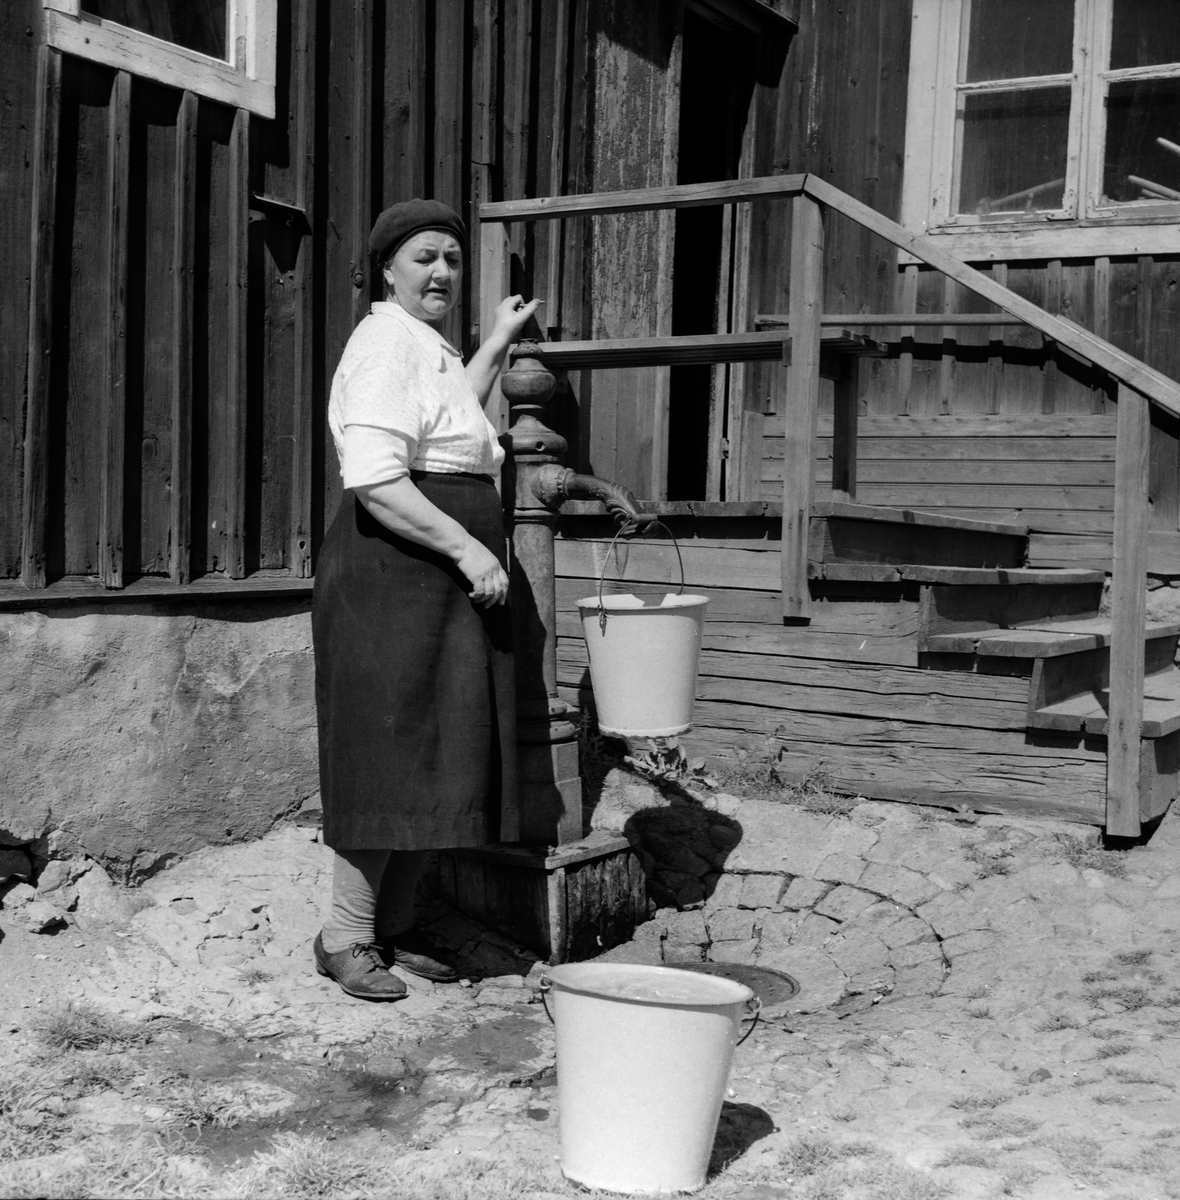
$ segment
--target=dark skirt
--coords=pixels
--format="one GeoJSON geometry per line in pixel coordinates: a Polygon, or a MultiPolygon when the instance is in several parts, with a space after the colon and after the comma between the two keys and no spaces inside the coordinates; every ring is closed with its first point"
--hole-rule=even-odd
{"type": "MultiPolygon", "coordinates": [[[[515,720],[511,625],[507,605],[486,609],[472,604],[469,583],[447,557],[397,536],[374,519],[351,492],[346,492],[338,515],[327,534],[317,564],[312,614],[324,842],[332,848],[417,850],[481,845],[515,838],[515,720]]],[[[420,492],[506,562],[502,509],[497,489],[487,476],[412,473],[420,492]]]]}

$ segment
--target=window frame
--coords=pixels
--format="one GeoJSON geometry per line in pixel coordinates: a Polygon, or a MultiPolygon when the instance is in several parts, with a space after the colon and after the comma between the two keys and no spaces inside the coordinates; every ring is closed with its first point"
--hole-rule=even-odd
{"type": "Polygon", "coordinates": [[[1175,253],[1180,232],[1180,202],[1102,204],[1105,97],[1111,84],[1136,79],[1180,79],[1180,63],[1116,69],[1090,67],[1093,62],[1109,63],[1113,0],[1076,0],[1072,71],[1053,75],[964,83],[959,77],[969,31],[968,0],[914,0],[901,220],[906,227],[938,239],[954,254],[971,261],[1175,253]],[[962,123],[957,118],[960,95],[1021,90],[1030,86],[1041,88],[1070,86],[1071,96],[1063,206],[1054,210],[998,216],[954,213],[962,123]]]}
{"type": "Polygon", "coordinates": [[[43,0],[45,40],[52,48],[238,108],[268,119],[275,118],[277,0],[227,0],[227,59],[218,59],[82,11],[81,0],[43,0]]]}

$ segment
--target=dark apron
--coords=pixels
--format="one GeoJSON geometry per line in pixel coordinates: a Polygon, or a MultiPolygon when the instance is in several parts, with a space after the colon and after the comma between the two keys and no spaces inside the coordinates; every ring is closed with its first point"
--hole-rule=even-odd
{"type": "MultiPolygon", "coordinates": [[[[516,838],[514,669],[508,606],[485,609],[471,603],[468,582],[447,557],[395,535],[378,522],[348,490],[317,559],[312,615],[324,842],[332,848],[417,850],[475,846],[516,838]]],[[[458,522],[505,563],[502,507],[493,482],[485,475],[412,473],[412,479],[426,498],[458,522]]]]}

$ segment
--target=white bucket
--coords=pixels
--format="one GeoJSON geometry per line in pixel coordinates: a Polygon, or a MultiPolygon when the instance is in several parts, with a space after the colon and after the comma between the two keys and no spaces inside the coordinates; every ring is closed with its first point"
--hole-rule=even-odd
{"type": "Polygon", "coordinates": [[[704,618],[707,597],[697,595],[624,593],[577,600],[587,647],[599,729],[610,737],[670,737],[684,732],[691,727],[704,618]]]}
{"type": "Polygon", "coordinates": [[[549,972],[556,1035],[561,1166],[566,1177],[585,1186],[634,1195],[698,1190],[704,1184],[744,1007],[755,997],[748,987],[726,978],[654,966],[584,963],[560,965],[549,972]]]}

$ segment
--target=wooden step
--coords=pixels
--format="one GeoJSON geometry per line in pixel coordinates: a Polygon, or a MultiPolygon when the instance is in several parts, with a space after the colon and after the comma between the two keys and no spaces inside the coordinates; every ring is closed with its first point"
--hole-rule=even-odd
{"type": "Polygon", "coordinates": [[[890,583],[909,582],[961,586],[1010,586],[1101,585],[1105,577],[1103,572],[1077,568],[1051,569],[971,567],[934,565],[921,563],[842,563],[811,560],[809,564],[809,578],[843,581],[890,583]]]}
{"type": "MultiPolygon", "coordinates": [[[[1023,625],[1009,629],[989,629],[959,633],[930,635],[926,640],[926,649],[933,653],[972,654],[978,656],[1040,659],[1108,648],[1111,640],[1111,623],[1109,618],[1088,617],[1083,619],[1053,621],[1023,625]]],[[[1176,637],[1180,632],[1180,623],[1147,622],[1144,638],[1149,641],[1176,637]]]]}
{"type": "MultiPolygon", "coordinates": [[[[1042,626],[1047,623],[1097,617],[1104,583],[1102,574],[1047,572],[1047,582],[976,585],[932,585],[921,588],[920,650],[928,651],[934,635],[968,635],[994,630],[1042,626]]],[[[1024,579],[1034,580],[1038,576],[1029,574],[1024,579]]]]}
{"type": "Polygon", "coordinates": [[[842,502],[826,502],[813,505],[809,533],[809,560],[824,567],[815,577],[877,580],[877,575],[826,575],[826,568],[833,564],[869,566],[880,564],[902,566],[919,563],[932,567],[1019,568],[1025,564],[1027,551],[1027,527],[974,520],[906,510],[842,502]]]}

